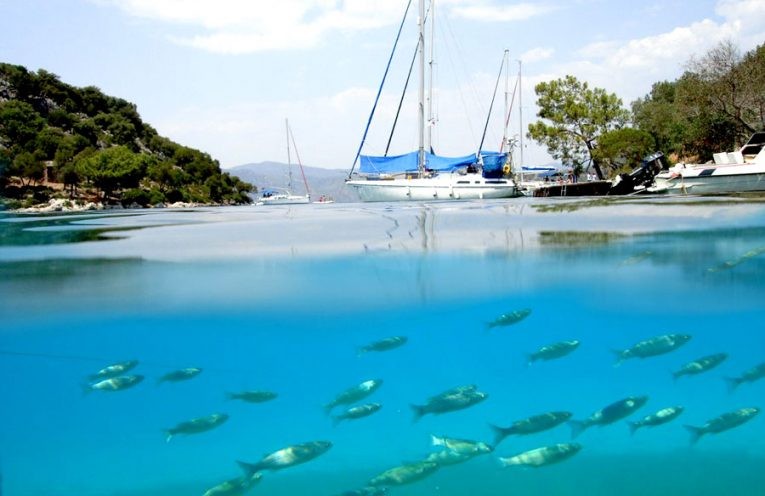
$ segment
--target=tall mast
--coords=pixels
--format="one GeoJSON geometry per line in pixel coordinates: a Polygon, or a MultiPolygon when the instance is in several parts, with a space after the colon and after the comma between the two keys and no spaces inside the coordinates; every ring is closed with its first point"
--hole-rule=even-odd
{"type": "Polygon", "coordinates": [[[285,123],[286,139],[287,147],[288,169],[288,188],[290,191],[292,187],[291,182],[292,178],[291,167],[290,142],[290,134],[288,120],[289,119],[285,118],[285,123]]]}
{"type": "Polygon", "coordinates": [[[434,48],[435,18],[434,1],[431,0],[430,8],[428,13],[431,20],[429,58],[427,105],[427,121],[426,150],[432,151],[433,147],[432,142],[432,133],[434,125],[433,102],[433,90],[434,68],[434,48]]]}
{"type": "Polygon", "coordinates": [[[519,121],[520,119],[519,128],[519,136],[520,158],[519,167],[522,172],[523,162],[524,164],[523,155],[523,137],[524,131],[523,127],[522,96],[522,81],[521,77],[522,73],[522,61],[520,60],[518,61],[519,67],[519,72],[518,76],[519,86],[519,121]]]}
{"type": "Polygon", "coordinates": [[[509,115],[509,110],[509,50],[506,49],[504,53],[504,63],[506,68],[505,75],[505,105],[503,117],[504,124],[503,131],[502,144],[501,142],[500,152],[503,152],[505,148],[508,144],[508,119],[504,117],[509,115]]]}
{"type": "Polygon", "coordinates": [[[425,76],[424,39],[425,35],[424,31],[425,11],[424,0],[419,0],[419,20],[418,18],[419,30],[418,55],[419,59],[419,93],[418,116],[418,131],[419,137],[418,160],[418,167],[420,174],[424,174],[425,165],[424,130],[425,110],[424,112],[425,76]]]}

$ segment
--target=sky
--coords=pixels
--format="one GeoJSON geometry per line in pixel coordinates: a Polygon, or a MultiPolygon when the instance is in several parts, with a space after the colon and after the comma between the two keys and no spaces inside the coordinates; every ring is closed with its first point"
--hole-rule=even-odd
{"type": "MultiPolygon", "coordinates": [[[[350,171],[407,4],[405,0],[0,0],[0,61],[53,72],[74,86],[95,85],[106,93],[135,103],[142,118],[162,134],[180,143],[210,153],[224,168],[266,161],[287,162],[286,118],[289,122],[301,164],[350,171]]],[[[506,100],[512,102],[508,135],[518,137],[520,128],[536,120],[535,84],[569,75],[620,96],[625,106],[649,93],[654,82],[677,79],[691,57],[699,57],[723,40],[733,40],[743,53],[765,42],[765,0],[585,0],[520,2],[500,0],[438,0],[434,8],[434,35],[428,35],[426,53],[434,46],[432,147],[440,155],[465,155],[478,150],[505,49],[509,54],[509,71],[502,75],[483,150],[498,149],[502,136],[506,100]],[[521,89],[511,96],[521,73],[521,89]]],[[[363,152],[383,155],[417,40],[417,0],[413,1],[363,152]]],[[[417,148],[417,72],[404,102],[389,154],[405,153],[417,148]]],[[[553,161],[544,148],[525,138],[523,165],[543,165],[553,161]]]]}

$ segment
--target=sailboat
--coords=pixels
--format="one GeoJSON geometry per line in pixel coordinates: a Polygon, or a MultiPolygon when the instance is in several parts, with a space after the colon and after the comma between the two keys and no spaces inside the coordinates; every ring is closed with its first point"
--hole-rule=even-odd
{"type": "Polygon", "coordinates": [[[256,205],[272,205],[295,204],[307,204],[311,202],[309,189],[305,174],[297,150],[288,120],[285,118],[285,123],[287,139],[288,177],[288,188],[269,188],[260,198],[256,205]],[[305,187],[306,195],[297,195],[292,192],[291,148],[290,143],[295,150],[296,155],[305,187]]]}
{"type": "MultiPolygon", "coordinates": [[[[360,155],[366,138],[366,130],[346,184],[355,189],[362,201],[449,200],[505,198],[519,196],[519,191],[513,179],[504,176],[503,168],[507,159],[507,153],[481,151],[460,157],[443,157],[425,150],[425,82],[424,31],[425,9],[424,0],[419,0],[419,15],[418,19],[419,39],[417,54],[419,63],[418,150],[404,155],[383,157],[360,155]],[[356,162],[359,162],[359,171],[355,172],[356,162]]],[[[382,88],[382,84],[377,96],[378,101],[382,88]]],[[[406,18],[406,13],[399,34],[406,18]]]]}

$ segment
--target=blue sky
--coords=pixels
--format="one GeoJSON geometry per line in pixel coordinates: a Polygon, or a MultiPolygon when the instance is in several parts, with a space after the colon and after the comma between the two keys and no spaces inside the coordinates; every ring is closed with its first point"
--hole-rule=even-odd
{"type": "MultiPolygon", "coordinates": [[[[135,102],[142,117],[164,135],[186,145],[207,151],[225,167],[270,160],[287,161],[284,119],[289,118],[303,165],[350,169],[407,0],[215,0],[0,0],[0,61],[24,65],[32,71],[43,67],[76,86],[95,85],[110,94],[135,102]]],[[[526,125],[536,118],[534,84],[570,74],[620,96],[626,105],[649,92],[653,82],[679,77],[689,57],[702,54],[723,39],[732,39],[744,52],[765,42],[765,0],[608,1],[592,0],[517,2],[498,0],[439,0],[436,6],[436,52],[434,149],[444,155],[462,155],[476,151],[504,49],[509,49],[512,62],[510,88],[515,84],[519,59],[523,61],[523,120],[526,125]]],[[[364,152],[382,154],[416,39],[416,0],[404,30],[401,46],[364,152]]],[[[408,95],[391,153],[403,153],[415,147],[416,93],[408,95]]],[[[501,138],[503,98],[500,94],[484,149],[496,149],[501,138]]],[[[545,150],[527,141],[524,160],[529,165],[550,162],[545,150]]],[[[516,103],[509,134],[518,134],[519,120],[516,103]]]]}

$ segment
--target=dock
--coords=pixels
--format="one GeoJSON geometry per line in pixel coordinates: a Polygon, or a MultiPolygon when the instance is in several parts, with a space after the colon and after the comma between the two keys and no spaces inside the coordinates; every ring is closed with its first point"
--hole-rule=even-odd
{"type": "Polygon", "coordinates": [[[533,191],[533,197],[554,197],[577,196],[604,196],[608,194],[612,186],[612,181],[590,181],[584,182],[556,184],[552,184],[539,187],[533,191]]]}

